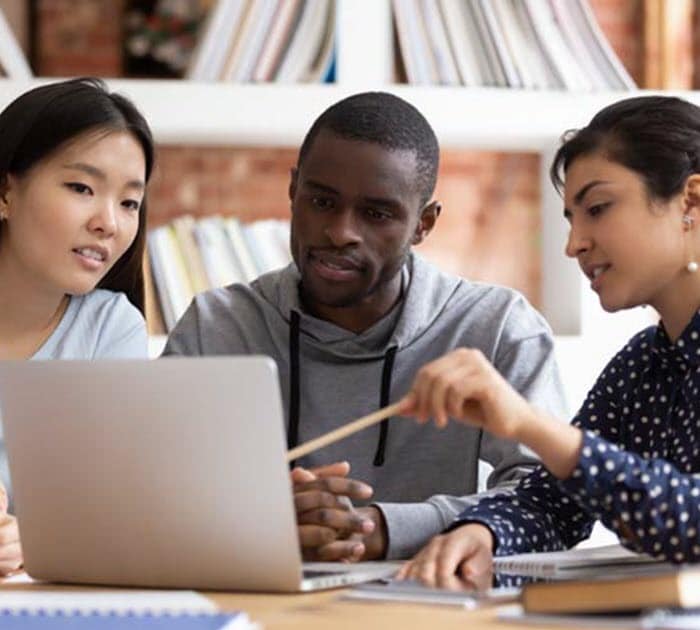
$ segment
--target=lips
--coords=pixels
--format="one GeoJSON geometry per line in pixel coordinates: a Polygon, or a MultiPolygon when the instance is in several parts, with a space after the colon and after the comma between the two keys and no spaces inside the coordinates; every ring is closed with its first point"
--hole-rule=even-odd
{"type": "Polygon", "coordinates": [[[582,267],[585,274],[590,280],[594,281],[603,273],[608,270],[612,266],[609,264],[582,264],[582,267]]]}
{"type": "Polygon", "coordinates": [[[94,267],[101,266],[109,260],[109,251],[104,247],[100,245],[84,245],[86,246],[76,247],[72,251],[79,256],[82,261],[90,267],[94,267]]]}
{"type": "Polygon", "coordinates": [[[354,256],[346,254],[342,254],[320,250],[311,250],[308,254],[308,258],[312,266],[320,276],[328,280],[335,281],[345,281],[355,279],[363,270],[363,266],[354,256]]]}
{"type": "Polygon", "coordinates": [[[584,272],[591,282],[591,289],[595,291],[599,291],[601,284],[603,275],[611,268],[611,264],[603,264],[599,263],[593,264],[586,264],[582,263],[581,265],[584,272]]]}

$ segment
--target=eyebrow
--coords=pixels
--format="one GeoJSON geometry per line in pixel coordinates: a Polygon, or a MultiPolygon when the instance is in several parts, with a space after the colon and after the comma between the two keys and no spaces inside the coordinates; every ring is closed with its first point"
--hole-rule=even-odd
{"type": "MultiPolygon", "coordinates": [[[[91,165],[85,163],[78,162],[62,165],[63,168],[71,170],[76,170],[84,172],[101,180],[106,180],[107,178],[106,174],[101,170],[91,165]]],[[[145,183],[141,180],[136,179],[134,180],[129,180],[126,185],[128,187],[137,189],[141,191],[145,189],[145,183]]]]}
{"type": "Polygon", "coordinates": [[[594,187],[604,184],[608,184],[611,182],[604,180],[593,180],[585,185],[575,194],[574,199],[575,204],[580,204],[587,193],[594,187]]]}
{"type": "MultiPolygon", "coordinates": [[[[390,207],[396,207],[401,206],[401,203],[393,199],[378,197],[363,197],[363,200],[371,204],[390,207]]],[[[331,194],[341,194],[337,190],[331,187],[312,180],[307,180],[303,183],[307,187],[331,194]]]]}
{"type": "Polygon", "coordinates": [[[337,190],[331,187],[321,183],[311,180],[306,180],[303,184],[304,186],[315,189],[325,192],[335,194],[340,194],[337,190]]]}

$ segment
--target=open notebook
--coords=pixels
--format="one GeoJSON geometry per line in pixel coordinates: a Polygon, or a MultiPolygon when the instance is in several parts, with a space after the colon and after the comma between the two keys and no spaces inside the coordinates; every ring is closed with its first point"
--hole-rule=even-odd
{"type": "Polygon", "coordinates": [[[589,548],[576,548],[564,551],[520,554],[494,558],[493,568],[495,572],[500,573],[541,577],[558,577],[565,578],[584,577],[598,573],[603,569],[620,574],[628,572],[647,571],[651,563],[663,566],[661,562],[645,554],[640,554],[630,551],[618,544],[589,548]]]}

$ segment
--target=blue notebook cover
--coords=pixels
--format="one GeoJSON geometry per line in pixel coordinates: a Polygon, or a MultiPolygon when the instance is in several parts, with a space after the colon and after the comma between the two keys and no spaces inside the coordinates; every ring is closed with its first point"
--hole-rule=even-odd
{"type": "Polygon", "coordinates": [[[244,613],[181,613],[167,614],[104,612],[58,611],[54,612],[44,611],[14,610],[0,609],[0,629],[8,630],[139,630],[242,630],[253,627],[244,613]]]}

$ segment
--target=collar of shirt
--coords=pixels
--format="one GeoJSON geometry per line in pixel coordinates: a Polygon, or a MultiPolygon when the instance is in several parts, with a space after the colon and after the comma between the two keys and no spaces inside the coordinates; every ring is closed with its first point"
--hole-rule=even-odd
{"type": "Polygon", "coordinates": [[[672,366],[684,372],[700,365],[700,311],[697,311],[678,339],[674,343],[669,339],[662,322],[657,326],[651,352],[658,357],[662,364],[672,366]]]}

